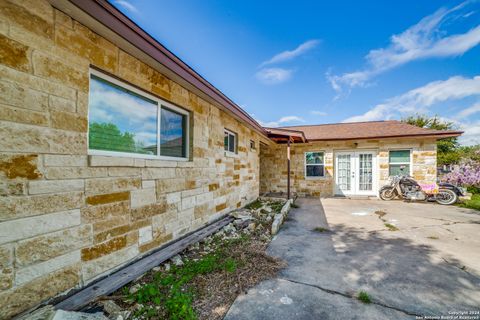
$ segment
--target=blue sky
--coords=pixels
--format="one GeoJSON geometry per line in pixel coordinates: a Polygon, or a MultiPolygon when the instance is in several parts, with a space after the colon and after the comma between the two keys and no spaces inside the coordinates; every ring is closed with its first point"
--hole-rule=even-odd
{"type": "Polygon", "coordinates": [[[175,1],[133,0],[112,0],[112,3],[154,37],[266,126],[283,126],[371,120],[400,119],[416,112],[439,116],[453,122],[466,132],[461,142],[467,144],[480,143],[480,1],[399,1],[394,4],[389,1],[261,1],[179,0],[175,1]]]}

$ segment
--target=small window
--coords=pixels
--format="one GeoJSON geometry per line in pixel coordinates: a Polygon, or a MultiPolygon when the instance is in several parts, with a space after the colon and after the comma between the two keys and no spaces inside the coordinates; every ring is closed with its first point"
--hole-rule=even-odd
{"type": "Polygon", "coordinates": [[[400,175],[410,175],[410,164],[411,160],[410,159],[411,155],[410,154],[410,150],[393,150],[389,152],[389,176],[400,175]]]}
{"type": "Polygon", "coordinates": [[[254,140],[250,140],[250,149],[255,151],[256,149],[255,141],[254,140]]]}
{"type": "Polygon", "coordinates": [[[324,175],[324,153],[322,152],[306,152],[305,155],[305,176],[308,177],[323,177],[324,175]]]}
{"type": "Polygon", "coordinates": [[[128,156],[150,158],[188,158],[188,112],[162,100],[141,91],[118,80],[92,70],[90,79],[89,102],[89,113],[88,117],[89,127],[88,138],[90,154],[128,156]]]}
{"type": "Polygon", "coordinates": [[[224,147],[225,151],[233,153],[236,153],[237,147],[237,134],[226,129],[224,131],[224,147]]]}

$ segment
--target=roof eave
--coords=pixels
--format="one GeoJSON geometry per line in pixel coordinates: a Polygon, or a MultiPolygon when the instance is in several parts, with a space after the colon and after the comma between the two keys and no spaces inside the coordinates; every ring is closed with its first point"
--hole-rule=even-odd
{"type": "Polygon", "coordinates": [[[296,138],[300,139],[300,143],[306,143],[308,142],[303,131],[295,130],[287,130],[283,129],[273,128],[264,127],[270,139],[278,143],[280,142],[274,139],[277,139],[283,137],[288,140],[291,140],[293,137],[293,142],[296,142],[295,139],[296,138]],[[276,133],[271,131],[277,131],[276,133]]]}
{"type": "Polygon", "coordinates": [[[359,137],[355,137],[333,138],[323,139],[319,138],[315,139],[316,138],[310,138],[309,141],[333,141],[356,140],[364,140],[377,139],[400,138],[432,138],[439,139],[457,137],[464,133],[462,131],[456,131],[452,132],[431,134],[433,133],[423,134],[400,135],[384,136],[379,136],[359,137]]]}

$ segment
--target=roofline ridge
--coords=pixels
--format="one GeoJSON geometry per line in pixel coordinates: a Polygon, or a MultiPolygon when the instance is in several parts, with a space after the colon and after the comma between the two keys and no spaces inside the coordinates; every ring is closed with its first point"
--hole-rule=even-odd
{"type": "Polygon", "coordinates": [[[288,126],[276,127],[279,128],[285,128],[304,127],[309,127],[324,126],[331,125],[348,124],[367,123],[371,123],[390,122],[402,122],[398,120],[375,120],[373,121],[368,121],[350,122],[346,122],[326,123],[321,124],[305,125],[300,125],[288,126]]]}

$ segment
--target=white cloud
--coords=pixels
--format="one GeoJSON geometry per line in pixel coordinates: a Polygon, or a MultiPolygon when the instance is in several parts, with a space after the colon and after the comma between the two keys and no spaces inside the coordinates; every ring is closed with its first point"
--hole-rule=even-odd
{"type": "Polygon", "coordinates": [[[302,123],[306,121],[302,118],[297,116],[285,116],[280,118],[280,119],[276,121],[264,122],[260,120],[256,119],[256,120],[261,126],[268,127],[278,127],[285,124],[292,123],[302,123]]]}
{"type": "Polygon", "coordinates": [[[463,119],[468,117],[476,113],[480,112],[480,103],[479,103],[472,105],[472,106],[465,109],[458,113],[456,117],[458,119],[463,119]]]}
{"type": "Polygon", "coordinates": [[[451,9],[441,8],[431,15],[425,17],[417,23],[400,34],[391,36],[390,43],[387,47],[373,50],[370,51],[365,58],[368,66],[362,70],[357,71],[340,75],[326,74],[327,79],[330,83],[335,91],[341,92],[344,87],[350,88],[367,86],[370,79],[377,75],[399,66],[416,60],[437,57],[455,57],[463,54],[480,43],[480,26],[477,26],[464,33],[449,35],[440,28],[448,22],[456,21],[463,16],[465,19],[465,15],[458,12],[475,1],[466,1],[461,4],[451,9]]]}
{"type": "Polygon", "coordinates": [[[266,65],[269,65],[283,62],[294,59],[295,58],[303,54],[317,46],[320,42],[319,40],[315,39],[314,40],[310,40],[303,43],[293,50],[287,50],[282,52],[275,55],[270,59],[266,61],[263,62],[260,66],[262,67],[266,65]]]}
{"type": "Polygon", "coordinates": [[[327,112],[315,110],[311,110],[310,113],[313,115],[322,116],[326,116],[328,115],[327,112]]]}
{"type": "Polygon", "coordinates": [[[467,78],[459,76],[455,76],[448,79],[431,82],[424,86],[411,90],[404,94],[392,98],[383,103],[377,105],[364,114],[348,118],[345,122],[365,121],[382,120],[417,112],[428,112],[433,105],[450,100],[457,100],[472,96],[480,96],[480,76],[476,76],[472,78],[467,78]]]}
{"type": "Polygon", "coordinates": [[[133,13],[137,13],[139,12],[137,8],[132,4],[129,2],[125,0],[116,0],[115,3],[129,11],[133,13]]]}
{"type": "Polygon", "coordinates": [[[304,122],[306,121],[302,118],[297,116],[285,116],[281,118],[277,121],[280,123],[297,122],[304,122]]]}
{"type": "Polygon", "coordinates": [[[256,78],[262,82],[262,83],[270,85],[277,84],[284,82],[290,79],[293,72],[294,71],[286,69],[280,68],[266,68],[262,69],[256,73],[256,78]]]}
{"type": "Polygon", "coordinates": [[[464,145],[475,145],[480,144],[480,121],[475,121],[477,122],[469,123],[463,123],[459,125],[460,129],[464,131],[464,134],[459,138],[459,142],[464,145]]]}
{"type": "Polygon", "coordinates": [[[391,109],[388,105],[384,104],[380,104],[365,113],[361,115],[349,117],[342,122],[358,122],[365,121],[386,120],[392,118],[391,109]]]}
{"type": "Polygon", "coordinates": [[[480,76],[476,76],[472,78],[467,78],[459,76],[455,76],[445,80],[430,82],[424,86],[411,90],[403,94],[387,100],[383,103],[377,105],[363,114],[351,117],[343,121],[346,122],[370,121],[379,120],[385,120],[404,117],[415,113],[436,114],[440,113],[442,107],[438,104],[448,101],[461,100],[467,98],[476,100],[474,103],[464,108],[454,115],[445,117],[446,120],[454,122],[460,129],[466,132],[460,139],[461,143],[466,144],[471,144],[476,142],[480,142],[480,121],[471,119],[471,116],[480,112],[480,76]]]}

